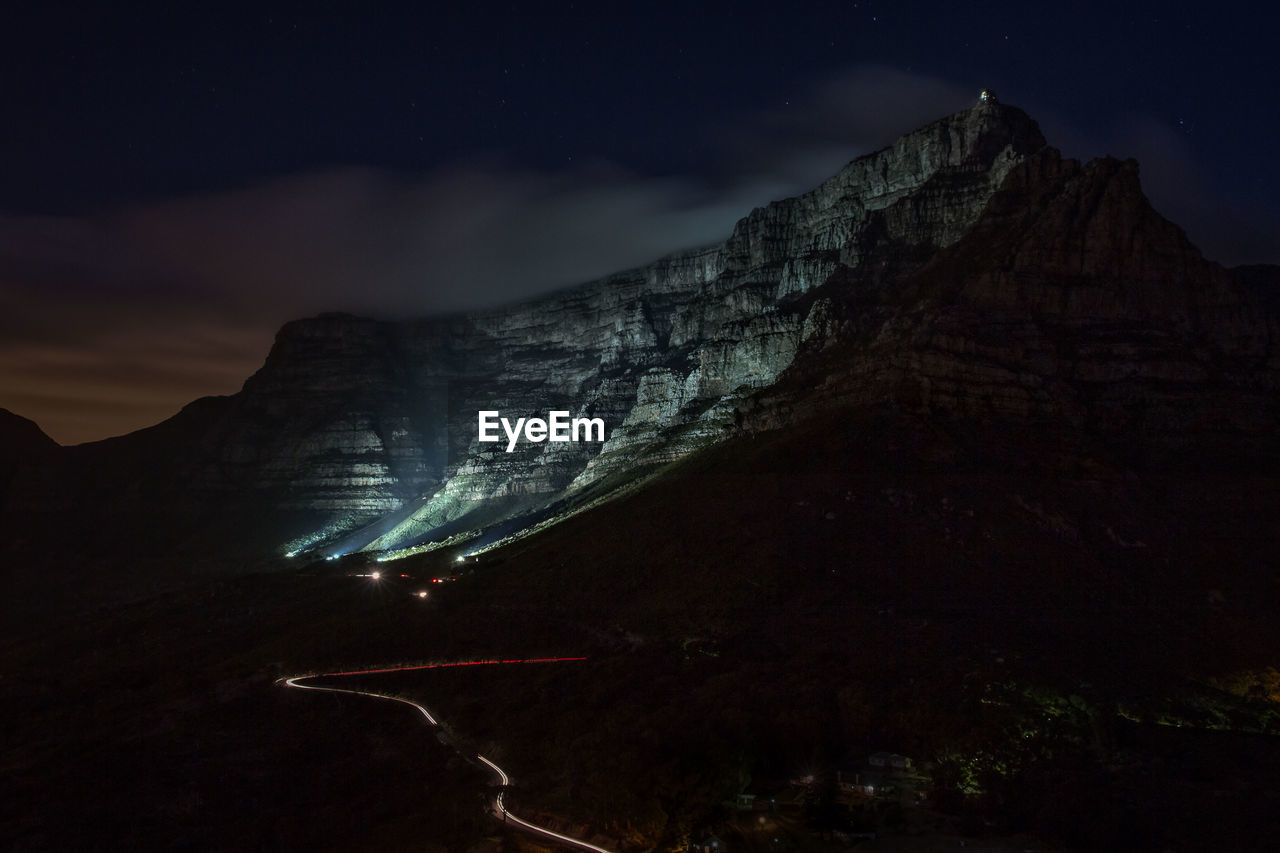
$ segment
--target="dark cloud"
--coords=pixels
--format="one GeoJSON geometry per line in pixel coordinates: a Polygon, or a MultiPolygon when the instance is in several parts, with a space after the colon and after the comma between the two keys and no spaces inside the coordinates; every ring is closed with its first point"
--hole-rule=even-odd
{"type": "Polygon", "coordinates": [[[412,316],[498,305],[647,261],[660,253],[720,239],[757,195],[747,186],[722,199],[688,181],[643,179],[603,164],[556,174],[543,174],[492,163],[452,166],[415,178],[362,170],[307,176],[213,198],[192,199],[133,211],[122,218],[122,227],[177,275],[194,275],[232,299],[285,317],[321,310],[343,309],[385,315],[412,316]]]}
{"type": "Polygon", "coordinates": [[[664,253],[721,240],[751,207],[810,189],[857,155],[879,148],[901,133],[971,103],[973,93],[935,78],[872,66],[826,80],[791,106],[750,117],[722,138],[727,169],[713,178],[637,176],[612,163],[596,162],[553,173],[517,168],[495,158],[454,164],[415,177],[360,168],[296,177],[240,191],[140,208],[118,216],[113,224],[150,258],[163,258],[167,274],[200,283],[283,319],[301,314],[336,309],[401,316],[470,309],[514,301],[647,262],[664,253]]]}
{"type": "Polygon", "coordinates": [[[928,75],[877,65],[854,68],[825,80],[793,100],[753,116],[721,133],[721,144],[730,154],[728,162],[736,171],[772,174],[806,188],[822,181],[854,157],[880,149],[904,133],[973,104],[978,90],[928,75]]]}

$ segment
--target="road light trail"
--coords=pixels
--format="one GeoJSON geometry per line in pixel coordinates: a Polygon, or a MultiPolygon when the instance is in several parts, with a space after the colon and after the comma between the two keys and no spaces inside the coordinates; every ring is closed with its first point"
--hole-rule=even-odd
{"type": "Polygon", "coordinates": [[[301,680],[323,676],[310,675],[312,676],[298,676],[283,680],[287,686],[301,689],[360,695],[391,700],[407,704],[417,709],[425,718],[430,725],[439,727],[439,723],[425,707],[411,700],[391,695],[366,691],[303,684],[297,683],[301,680]]]}
{"type": "Polygon", "coordinates": [[[429,669],[500,664],[531,663],[574,661],[586,660],[586,657],[551,657],[549,658],[523,659],[485,659],[470,661],[461,661],[442,663],[412,665],[361,670],[318,673],[307,676],[298,676],[302,678],[379,674],[392,672],[413,671],[429,669]]]}
{"type": "MultiPolygon", "coordinates": [[[[501,790],[496,796],[494,802],[495,811],[506,822],[512,822],[528,831],[564,844],[598,853],[613,853],[608,850],[577,839],[572,838],[531,823],[520,818],[506,809],[504,803],[505,790],[501,790]]],[[[491,768],[499,777],[501,786],[505,787],[510,784],[509,777],[499,766],[482,755],[477,754],[476,758],[491,768]]]]}
{"type": "MultiPolygon", "coordinates": [[[[409,705],[421,713],[429,725],[439,727],[441,723],[421,704],[407,698],[376,692],[299,683],[316,678],[379,674],[394,672],[465,666],[570,661],[585,661],[586,657],[562,657],[556,658],[480,660],[312,674],[295,676],[277,680],[290,688],[357,695],[389,700],[409,705]]],[[[511,779],[497,764],[477,753],[474,757],[496,773],[500,787],[493,801],[494,817],[525,831],[577,849],[605,853],[613,853],[606,849],[553,831],[520,818],[505,807],[504,798],[511,779]]]]}

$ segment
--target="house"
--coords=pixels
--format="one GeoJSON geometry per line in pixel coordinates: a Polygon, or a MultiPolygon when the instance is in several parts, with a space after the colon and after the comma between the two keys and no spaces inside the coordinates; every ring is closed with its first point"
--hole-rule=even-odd
{"type": "Polygon", "coordinates": [[[886,768],[900,770],[907,770],[911,769],[912,763],[909,757],[897,754],[885,752],[877,752],[870,755],[868,759],[868,763],[871,767],[880,768],[886,768]]]}

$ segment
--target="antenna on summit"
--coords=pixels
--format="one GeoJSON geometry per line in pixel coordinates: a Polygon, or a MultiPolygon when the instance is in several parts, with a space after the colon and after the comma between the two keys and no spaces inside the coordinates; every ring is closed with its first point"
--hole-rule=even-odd
{"type": "Polygon", "coordinates": [[[994,90],[988,89],[981,89],[978,95],[978,99],[980,103],[1000,103],[994,90]]]}

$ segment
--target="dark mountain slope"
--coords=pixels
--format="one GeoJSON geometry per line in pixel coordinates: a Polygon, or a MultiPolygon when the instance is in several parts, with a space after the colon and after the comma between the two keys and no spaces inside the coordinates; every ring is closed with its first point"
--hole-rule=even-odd
{"type": "MultiPolygon", "coordinates": [[[[1261,841],[1280,779],[1266,767],[1279,755],[1276,706],[1224,688],[1253,682],[1273,664],[1280,637],[1272,612],[1280,594],[1273,556],[1279,552],[1280,479],[1273,474],[1134,467],[1112,447],[1045,424],[978,423],[930,416],[886,405],[839,410],[726,443],[671,468],[657,484],[470,562],[475,572],[439,591],[441,612],[466,621],[468,635],[503,648],[566,623],[597,639],[593,668],[565,683],[486,692],[484,720],[425,678],[419,694],[477,722],[471,733],[504,744],[516,765],[532,772],[530,799],[557,813],[622,820],[594,802],[636,802],[635,821],[709,810],[735,783],[744,760],[753,779],[780,779],[875,748],[896,749],[927,763],[950,810],[976,809],[1003,830],[1024,829],[1067,840],[1075,849],[1106,849],[1123,842],[1142,848],[1211,849],[1225,837],[1246,848],[1261,841]],[[985,780],[963,798],[946,775],[949,760],[961,761],[985,780]],[[670,794],[690,786],[679,767],[703,780],[684,799],[670,794]],[[581,777],[605,787],[588,795],[574,784],[581,777]],[[1204,800],[1206,789],[1235,791],[1230,799],[1204,800]]],[[[454,572],[451,557],[390,563],[417,574],[454,572]]]]}
{"type": "Polygon", "coordinates": [[[1046,149],[1015,168],[966,237],[908,273],[886,282],[859,270],[839,270],[825,286],[812,292],[830,333],[802,352],[787,376],[745,408],[745,423],[762,428],[835,405],[891,401],[912,410],[955,418],[1046,423],[1125,446],[1134,463],[1153,454],[1227,454],[1238,462],[1260,456],[1273,461],[1278,450],[1280,357],[1276,350],[1277,315],[1269,308],[1280,282],[1277,269],[1226,270],[1204,259],[1178,228],[1154,212],[1139,189],[1136,164],[1103,159],[1083,166],[1046,149]]]}

